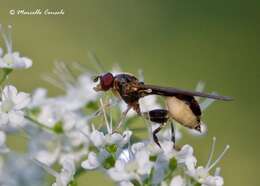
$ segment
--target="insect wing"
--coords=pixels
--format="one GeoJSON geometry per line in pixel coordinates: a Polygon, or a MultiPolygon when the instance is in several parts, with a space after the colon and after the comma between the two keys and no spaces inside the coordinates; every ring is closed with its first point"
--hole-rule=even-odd
{"type": "Polygon", "coordinates": [[[182,95],[193,96],[204,97],[219,100],[228,101],[232,100],[232,98],[227,96],[223,96],[215,94],[210,94],[201,92],[191,91],[184,90],[175,88],[168,87],[164,87],[153,85],[149,85],[143,84],[145,85],[138,85],[140,86],[139,88],[144,90],[149,94],[153,94],[165,96],[175,96],[182,95]]]}

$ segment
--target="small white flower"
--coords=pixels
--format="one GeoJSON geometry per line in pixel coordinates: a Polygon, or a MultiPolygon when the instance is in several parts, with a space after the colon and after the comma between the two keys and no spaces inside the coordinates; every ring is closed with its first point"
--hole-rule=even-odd
{"type": "Polygon", "coordinates": [[[153,164],[149,159],[149,155],[147,151],[143,150],[144,151],[137,152],[135,156],[137,164],[138,164],[138,168],[137,173],[141,174],[139,175],[150,174],[150,172],[153,166],[153,164]]]}
{"type": "Polygon", "coordinates": [[[110,145],[115,144],[119,146],[120,147],[122,147],[129,142],[130,139],[132,134],[132,131],[128,130],[124,131],[122,135],[118,133],[111,133],[112,129],[112,127],[111,129],[108,123],[107,125],[107,129],[108,133],[105,135],[104,133],[97,130],[92,125],[92,131],[90,135],[90,139],[92,143],[93,143],[95,147],[103,147],[106,145],[110,145]]]}
{"type": "Polygon", "coordinates": [[[10,85],[5,87],[2,93],[2,99],[0,103],[0,125],[5,125],[9,123],[14,126],[21,125],[24,120],[24,114],[22,110],[23,109],[28,105],[30,101],[30,97],[29,94],[22,92],[18,93],[16,88],[13,86],[10,85]]]}
{"type": "Polygon", "coordinates": [[[61,122],[62,126],[62,129],[65,131],[69,131],[74,128],[74,127],[79,119],[80,119],[76,113],[71,111],[66,110],[66,108],[64,108],[58,103],[57,103],[53,100],[45,104],[40,107],[40,112],[37,117],[37,120],[41,123],[50,128],[53,128],[57,122],[61,122]]]}
{"type": "Polygon", "coordinates": [[[117,133],[110,134],[106,134],[105,137],[106,144],[111,145],[111,144],[115,144],[119,146],[120,147],[122,147],[129,142],[130,138],[132,134],[132,131],[128,130],[127,130],[125,131],[124,131],[122,135],[117,133]]]}
{"type": "Polygon", "coordinates": [[[215,147],[216,139],[214,136],[209,157],[207,164],[205,167],[200,166],[196,168],[195,167],[196,164],[191,164],[188,166],[187,167],[187,174],[194,178],[197,181],[203,185],[201,186],[222,186],[224,183],[223,178],[219,176],[219,170],[215,171],[218,173],[214,176],[210,176],[209,172],[222,158],[229,148],[229,146],[228,144],[224,150],[215,161],[211,164],[211,161],[214,153],[215,147]]]}
{"type": "Polygon", "coordinates": [[[96,153],[92,152],[91,151],[88,155],[88,159],[82,162],[81,165],[84,169],[90,170],[98,168],[101,164],[96,153]]]}
{"type": "Polygon", "coordinates": [[[185,164],[188,167],[192,166],[191,167],[195,166],[197,161],[193,154],[193,148],[189,145],[184,145],[179,152],[173,148],[173,143],[169,141],[165,141],[160,145],[162,145],[163,153],[163,154],[168,160],[172,158],[172,157],[176,158],[177,162],[181,164],[185,164]]]}
{"type": "Polygon", "coordinates": [[[64,105],[67,109],[72,110],[76,110],[86,105],[86,103],[87,103],[96,99],[98,95],[93,89],[93,88],[95,85],[90,75],[86,73],[87,74],[82,74],[74,85],[67,87],[66,92],[66,96],[63,98],[67,101],[64,102],[64,105]]]}
{"type": "MultiPolygon", "coordinates": [[[[9,24],[9,31],[6,35],[1,29],[0,31],[3,37],[7,49],[7,53],[3,55],[3,51],[1,52],[0,59],[0,68],[17,69],[26,69],[32,66],[32,60],[26,57],[21,57],[19,53],[20,52],[13,52],[12,46],[11,31],[11,26],[9,24]]],[[[1,28],[1,24],[0,26],[1,28]]]]}
{"type": "Polygon", "coordinates": [[[138,175],[135,172],[136,166],[135,162],[128,162],[130,163],[125,162],[122,160],[117,160],[114,167],[108,170],[108,174],[114,181],[118,182],[127,181],[135,178],[138,175]]]}
{"type": "Polygon", "coordinates": [[[73,159],[69,158],[64,158],[62,161],[61,159],[62,169],[58,176],[56,176],[56,182],[52,185],[55,186],[66,186],[70,183],[69,182],[73,180],[73,177],[76,171],[76,167],[74,162],[73,159]]]}
{"type": "Polygon", "coordinates": [[[73,178],[76,171],[76,168],[75,163],[73,159],[69,157],[67,157],[61,160],[61,162],[62,168],[60,173],[57,172],[45,164],[35,159],[32,160],[41,167],[47,172],[51,175],[55,177],[56,178],[56,182],[51,185],[54,186],[66,186],[75,178],[73,178]]]}
{"type": "MultiPolygon", "coordinates": [[[[140,181],[142,176],[149,175],[154,165],[154,163],[150,161],[150,155],[148,151],[144,148],[142,150],[133,152],[129,146],[128,149],[123,150],[116,161],[115,165],[116,166],[108,170],[108,174],[115,182],[129,181],[133,179],[140,181]]],[[[141,147],[141,143],[135,145],[134,149],[137,150],[139,146],[140,147],[141,147]]]]}
{"type": "Polygon", "coordinates": [[[94,145],[94,146],[98,147],[102,147],[104,146],[106,141],[105,139],[105,135],[101,132],[95,129],[94,129],[90,135],[90,138],[92,142],[94,145]]]}
{"type": "Polygon", "coordinates": [[[0,58],[0,68],[17,69],[26,69],[31,67],[32,65],[32,60],[26,57],[21,57],[19,52],[15,52],[11,53],[8,53],[3,56],[3,58],[0,58]]]}

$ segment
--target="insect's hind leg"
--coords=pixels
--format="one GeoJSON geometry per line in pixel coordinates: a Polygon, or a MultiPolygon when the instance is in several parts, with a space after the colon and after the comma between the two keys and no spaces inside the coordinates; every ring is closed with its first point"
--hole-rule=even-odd
{"type": "Polygon", "coordinates": [[[156,110],[152,110],[146,113],[144,113],[144,115],[146,118],[147,119],[153,122],[162,124],[167,122],[169,120],[168,111],[169,110],[161,109],[154,109],[156,110]]]}
{"type": "Polygon", "coordinates": [[[153,131],[153,139],[156,144],[161,148],[161,146],[158,139],[157,134],[165,125],[164,124],[169,120],[168,111],[169,110],[161,109],[154,109],[156,110],[152,110],[148,112],[142,114],[147,118],[145,119],[147,119],[153,122],[158,123],[161,125],[153,131]]]}
{"type": "Polygon", "coordinates": [[[161,146],[158,139],[157,135],[156,135],[164,126],[162,123],[160,126],[153,131],[153,139],[156,144],[161,148],[161,146]]]}

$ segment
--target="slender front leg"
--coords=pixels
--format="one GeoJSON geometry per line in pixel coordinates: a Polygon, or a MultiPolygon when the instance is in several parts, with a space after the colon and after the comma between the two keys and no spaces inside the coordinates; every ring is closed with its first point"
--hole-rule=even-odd
{"type": "Polygon", "coordinates": [[[128,105],[126,110],[123,112],[118,124],[116,128],[113,132],[114,133],[118,131],[122,125],[123,122],[126,117],[127,114],[132,107],[128,105]]]}

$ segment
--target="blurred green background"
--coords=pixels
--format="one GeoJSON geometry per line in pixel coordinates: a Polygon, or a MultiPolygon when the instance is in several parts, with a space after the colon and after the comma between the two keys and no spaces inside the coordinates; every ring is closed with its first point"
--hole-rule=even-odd
{"type": "MultiPolygon", "coordinates": [[[[99,57],[105,66],[109,69],[113,63],[118,63],[125,71],[136,73],[138,69],[143,69],[146,81],[150,83],[192,89],[200,79],[205,81],[208,92],[215,90],[225,95],[233,96],[236,101],[225,103],[219,102],[210,107],[204,115],[204,120],[208,125],[208,133],[206,137],[196,138],[186,136],[182,143],[191,143],[195,148],[195,153],[199,160],[199,164],[205,165],[207,158],[212,137],[217,136],[217,152],[221,152],[226,144],[230,144],[231,148],[220,164],[225,181],[225,185],[231,186],[240,185],[258,185],[258,171],[260,152],[259,145],[260,127],[258,118],[259,114],[259,102],[260,89],[259,84],[260,72],[260,41],[259,37],[260,29],[259,19],[260,15],[260,1],[224,0],[214,1],[200,0],[196,1],[188,0],[184,1],[168,0],[161,1],[155,0],[127,0],[72,1],[32,0],[23,1],[15,0],[10,1],[0,0],[0,22],[5,26],[13,24],[13,32],[14,48],[23,54],[32,58],[34,63],[31,69],[14,73],[9,81],[18,86],[19,90],[30,91],[39,86],[48,88],[52,96],[59,91],[41,79],[41,75],[49,73],[55,60],[63,60],[68,63],[74,61],[88,64],[87,51],[92,49],[99,57]],[[10,15],[8,10],[15,9],[34,10],[38,8],[55,10],[63,8],[65,15],[61,16],[26,16],[10,15]]],[[[80,185],[105,185],[112,182],[100,174],[87,173],[80,178],[80,185]]]]}

